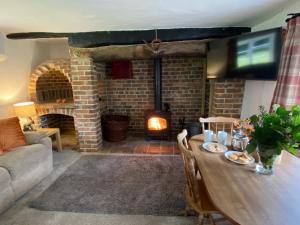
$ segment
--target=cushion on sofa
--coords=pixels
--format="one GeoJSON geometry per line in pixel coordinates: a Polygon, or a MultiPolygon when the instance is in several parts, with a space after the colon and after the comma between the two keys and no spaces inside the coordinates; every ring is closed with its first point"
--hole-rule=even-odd
{"type": "MultiPolygon", "coordinates": [[[[9,185],[11,181],[9,173],[5,168],[1,167],[0,168],[0,185],[5,184],[5,185],[9,185]]],[[[1,191],[1,187],[0,189],[1,191]]]]}
{"type": "Polygon", "coordinates": [[[36,144],[40,143],[41,139],[42,139],[46,137],[47,137],[44,133],[36,131],[28,131],[24,132],[24,133],[26,141],[27,144],[29,145],[36,144]]]}
{"type": "Polygon", "coordinates": [[[8,172],[5,168],[0,167],[0,213],[3,211],[14,202],[15,198],[15,195],[11,185],[11,181],[10,176],[8,172]]]}
{"type": "Polygon", "coordinates": [[[35,145],[31,145],[19,147],[8,153],[1,156],[0,159],[0,167],[2,167],[8,170],[12,180],[18,179],[37,167],[37,164],[42,163],[48,158],[48,155],[52,155],[52,153],[45,145],[41,144],[33,144],[35,145]]]}
{"type": "Polygon", "coordinates": [[[26,145],[26,140],[19,123],[19,119],[17,117],[13,117],[13,118],[4,119],[0,120],[0,152],[10,151],[14,149],[15,148],[26,145]]]}

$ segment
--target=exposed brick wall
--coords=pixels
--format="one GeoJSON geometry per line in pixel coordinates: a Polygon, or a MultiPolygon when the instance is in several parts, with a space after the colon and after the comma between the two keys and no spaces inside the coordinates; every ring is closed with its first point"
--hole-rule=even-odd
{"type": "Polygon", "coordinates": [[[65,99],[69,101],[73,99],[72,88],[71,84],[65,75],[58,71],[48,71],[48,72],[40,76],[37,81],[36,88],[37,96],[37,100],[39,103],[48,102],[54,102],[58,99],[65,99]]]}
{"type": "Polygon", "coordinates": [[[60,121],[60,125],[59,128],[60,128],[62,133],[69,133],[67,134],[75,133],[75,129],[74,118],[72,117],[63,115],[63,116],[60,121]]]}
{"type": "Polygon", "coordinates": [[[214,116],[223,116],[227,117],[240,118],[241,111],[244,92],[245,82],[244,80],[230,79],[226,80],[222,79],[219,79],[214,81],[211,87],[213,90],[212,102],[211,115],[214,116]]]}
{"type": "MultiPolygon", "coordinates": [[[[173,132],[176,133],[179,131],[180,127],[179,119],[185,117],[187,123],[198,120],[201,115],[202,89],[203,85],[202,81],[204,72],[203,70],[205,61],[202,57],[167,57],[162,59],[162,91],[163,103],[169,103],[171,107],[173,127],[173,132]]],[[[134,133],[143,133],[145,124],[145,110],[154,110],[154,85],[153,60],[133,60],[133,79],[127,79],[113,80],[111,77],[111,68],[108,63],[106,67],[106,84],[103,80],[99,82],[99,94],[102,95],[105,87],[107,91],[106,102],[107,110],[112,113],[121,114],[130,116],[130,123],[129,130],[134,133]]]]}
{"type": "Polygon", "coordinates": [[[163,102],[170,103],[172,113],[173,133],[177,133],[180,131],[181,127],[179,120],[185,118],[185,123],[197,122],[199,117],[204,115],[201,115],[202,105],[202,101],[206,101],[202,97],[203,84],[204,68],[205,59],[198,57],[167,57],[163,59],[162,84],[162,92],[163,102]]]}
{"type": "Polygon", "coordinates": [[[78,132],[79,146],[81,151],[97,151],[101,150],[102,142],[101,123],[100,112],[99,93],[98,86],[98,79],[94,62],[91,58],[71,58],[71,67],[72,83],[74,100],[75,108],[75,126],[78,132]]]}
{"type": "Polygon", "coordinates": [[[101,115],[106,112],[107,112],[107,89],[106,70],[106,64],[102,62],[94,62],[95,66],[95,68],[98,80],[99,99],[100,103],[100,109],[101,115]]]}
{"type": "Polygon", "coordinates": [[[48,114],[40,117],[41,125],[42,127],[55,128],[60,128],[61,135],[62,134],[75,134],[74,118],[70,116],[58,114],[48,114]]]}
{"type": "Polygon", "coordinates": [[[153,68],[151,60],[133,60],[133,79],[121,79],[115,80],[111,79],[111,68],[108,63],[107,70],[107,108],[110,113],[126,115],[130,115],[130,121],[129,130],[140,133],[143,132],[144,124],[144,115],[146,110],[154,108],[154,87],[153,68]]]}

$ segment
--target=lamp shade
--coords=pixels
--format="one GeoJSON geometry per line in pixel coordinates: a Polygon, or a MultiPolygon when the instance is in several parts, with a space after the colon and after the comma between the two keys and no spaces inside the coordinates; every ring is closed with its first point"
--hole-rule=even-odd
{"type": "Polygon", "coordinates": [[[0,62],[5,60],[6,59],[5,50],[5,42],[4,44],[5,37],[1,32],[0,35],[0,62]]]}
{"type": "Polygon", "coordinates": [[[14,104],[14,108],[16,115],[16,116],[21,117],[31,117],[36,115],[36,111],[35,107],[34,102],[21,102],[23,103],[18,103],[14,104]]]}

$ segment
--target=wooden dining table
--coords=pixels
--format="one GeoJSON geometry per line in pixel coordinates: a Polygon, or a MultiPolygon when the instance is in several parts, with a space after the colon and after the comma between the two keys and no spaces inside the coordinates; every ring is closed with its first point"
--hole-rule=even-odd
{"type": "Polygon", "coordinates": [[[278,159],[275,164],[275,170],[273,175],[264,175],[255,173],[255,165],[239,165],[227,160],[223,153],[211,153],[202,149],[203,140],[201,136],[193,136],[189,142],[199,167],[206,188],[210,199],[217,209],[228,219],[234,224],[249,225],[300,225],[300,159],[283,150],[279,161],[278,159]]]}

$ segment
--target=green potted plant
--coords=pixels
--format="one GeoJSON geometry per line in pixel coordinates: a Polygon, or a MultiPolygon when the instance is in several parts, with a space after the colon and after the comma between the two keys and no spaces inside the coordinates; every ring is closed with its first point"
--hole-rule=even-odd
{"type": "Polygon", "coordinates": [[[291,111],[286,110],[285,108],[279,105],[275,104],[272,108],[272,112],[268,113],[265,110],[261,105],[259,109],[260,113],[258,115],[254,115],[250,117],[250,122],[253,126],[253,130],[251,133],[251,138],[246,148],[249,154],[257,150],[260,160],[256,167],[256,172],[264,174],[273,174],[273,165],[276,158],[280,155],[282,150],[286,150],[296,156],[299,148],[300,138],[300,105],[296,105],[291,108],[291,111]]]}

